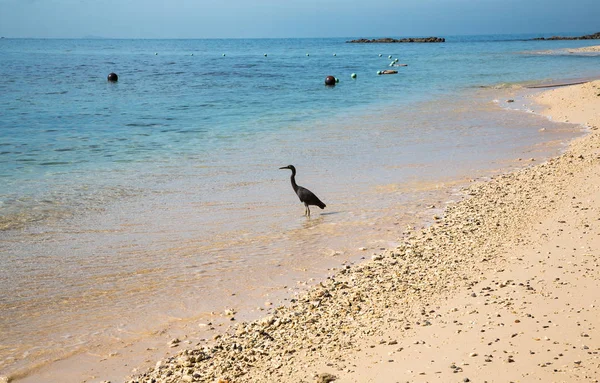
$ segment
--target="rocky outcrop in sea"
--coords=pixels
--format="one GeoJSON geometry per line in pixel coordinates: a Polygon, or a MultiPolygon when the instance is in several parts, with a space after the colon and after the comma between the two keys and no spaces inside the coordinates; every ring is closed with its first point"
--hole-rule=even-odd
{"type": "Polygon", "coordinates": [[[585,40],[596,39],[600,39],[600,32],[598,32],[590,35],[578,36],[566,36],[568,37],[560,36],[554,36],[546,38],[544,37],[530,39],[535,41],[540,40],[585,40]]]}
{"type": "Polygon", "coordinates": [[[423,38],[406,38],[398,39],[390,38],[368,39],[363,38],[354,40],[347,41],[347,43],[438,43],[445,42],[445,38],[435,37],[425,37],[423,38]]]}

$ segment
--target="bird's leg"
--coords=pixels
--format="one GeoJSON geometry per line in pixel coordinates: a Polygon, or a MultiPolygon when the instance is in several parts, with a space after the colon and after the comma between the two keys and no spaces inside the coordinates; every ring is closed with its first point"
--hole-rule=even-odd
{"type": "Polygon", "coordinates": [[[309,219],[310,217],[310,209],[308,205],[306,205],[307,212],[308,214],[307,215],[309,219]]]}

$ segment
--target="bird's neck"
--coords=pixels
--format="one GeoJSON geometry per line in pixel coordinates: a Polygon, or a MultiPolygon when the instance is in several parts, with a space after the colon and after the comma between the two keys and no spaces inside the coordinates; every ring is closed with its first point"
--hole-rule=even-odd
{"type": "Polygon", "coordinates": [[[297,191],[298,187],[298,186],[295,180],[295,173],[293,170],[291,177],[291,183],[294,190],[295,191],[297,191]]]}

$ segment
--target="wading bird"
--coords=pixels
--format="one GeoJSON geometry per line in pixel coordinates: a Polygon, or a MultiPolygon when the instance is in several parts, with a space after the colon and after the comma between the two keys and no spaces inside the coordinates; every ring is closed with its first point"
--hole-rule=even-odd
{"type": "Polygon", "coordinates": [[[323,210],[326,206],[318,197],[309,190],[301,186],[297,185],[295,180],[296,170],[293,165],[287,165],[289,166],[279,168],[282,169],[290,169],[292,172],[291,179],[291,183],[294,190],[298,196],[301,202],[305,204],[305,215],[310,217],[310,212],[309,205],[313,205],[317,206],[323,210]]]}

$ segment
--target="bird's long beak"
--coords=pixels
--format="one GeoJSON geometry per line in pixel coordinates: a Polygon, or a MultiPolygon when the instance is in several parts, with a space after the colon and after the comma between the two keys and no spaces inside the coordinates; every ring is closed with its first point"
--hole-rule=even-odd
{"type": "Polygon", "coordinates": [[[281,167],[278,169],[289,169],[289,167],[285,166],[287,167],[281,167]]]}

